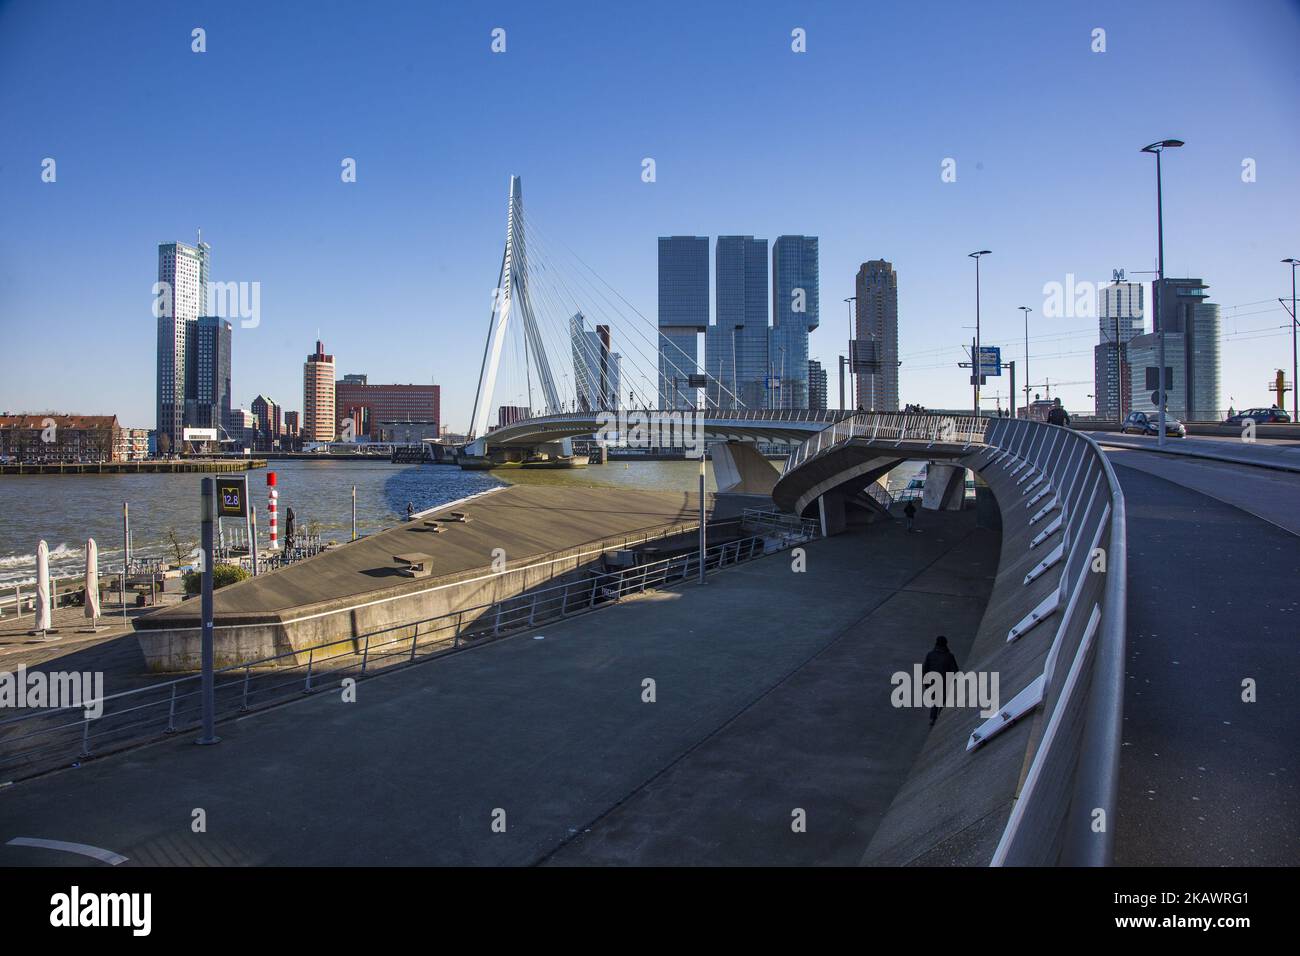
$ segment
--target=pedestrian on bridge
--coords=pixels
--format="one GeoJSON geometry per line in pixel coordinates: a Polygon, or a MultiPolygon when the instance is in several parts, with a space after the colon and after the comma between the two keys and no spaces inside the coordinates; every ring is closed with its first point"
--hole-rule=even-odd
{"type": "Polygon", "coordinates": [[[906,521],[906,531],[909,533],[914,530],[914,521],[916,513],[915,503],[911,500],[908,500],[904,509],[904,514],[906,521]]]}
{"type": "MultiPolygon", "coordinates": [[[[936,673],[942,675],[959,672],[959,667],[955,657],[948,648],[948,643],[945,636],[941,635],[936,638],[935,647],[927,655],[923,664],[923,674],[936,673]]],[[[930,726],[933,728],[942,706],[935,706],[930,709],[930,726]]]]}

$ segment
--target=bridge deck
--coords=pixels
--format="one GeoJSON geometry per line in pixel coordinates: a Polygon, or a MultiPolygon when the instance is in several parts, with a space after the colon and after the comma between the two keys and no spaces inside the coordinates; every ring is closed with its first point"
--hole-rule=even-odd
{"type": "Polygon", "coordinates": [[[1300,787],[1295,758],[1300,721],[1293,690],[1300,682],[1300,654],[1296,654],[1300,596],[1294,584],[1300,574],[1300,475],[1130,451],[1112,451],[1111,455],[1128,504],[1130,589],[1127,676],[1115,863],[1122,865],[1220,866],[1295,865],[1300,858],[1300,787]],[[1242,680],[1253,678],[1259,690],[1256,703],[1242,702],[1242,680]]]}
{"type": "Polygon", "coordinates": [[[519,636],[361,683],[354,704],[327,690],[292,705],[218,727],[223,743],[202,749],[181,738],[0,790],[0,864],[76,864],[79,857],[5,844],[14,837],[42,837],[113,849],[139,864],[507,864],[595,862],[801,863],[856,862],[927,733],[926,713],[889,707],[889,674],[921,660],[937,632],[947,632],[960,659],[978,623],[997,553],[997,534],[973,529],[970,511],[923,516],[919,535],[890,522],[808,546],[808,572],[793,574],[788,552],[726,570],[707,583],[623,604],[519,636]],[[808,833],[796,836],[789,826],[794,806],[808,810],[808,833]],[[208,833],[191,833],[191,811],[207,810],[208,833]],[[494,835],[490,827],[494,808],[506,811],[507,832],[494,835]],[[656,679],[657,703],[642,703],[642,679],[656,679]]]}

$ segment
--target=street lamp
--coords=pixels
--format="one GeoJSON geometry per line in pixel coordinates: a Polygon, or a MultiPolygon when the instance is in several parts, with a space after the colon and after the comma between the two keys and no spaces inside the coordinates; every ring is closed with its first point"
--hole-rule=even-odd
{"type": "Polygon", "coordinates": [[[853,401],[856,378],[854,363],[854,349],[853,304],[857,299],[856,295],[844,299],[848,310],[849,330],[848,356],[850,383],[849,388],[849,408],[857,408],[853,401]]]}
{"type": "MultiPolygon", "coordinates": [[[[1019,309],[1024,313],[1025,333],[1025,394],[1026,402],[1025,406],[1026,418],[1029,419],[1030,391],[1029,362],[1029,344],[1028,327],[1029,313],[1033,311],[1031,307],[1020,306],[1019,309]]],[[[1014,416],[1014,395],[1012,396],[1013,410],[1013,418],[1014,416]]]]}
{"type": "Polygon", "coordinates": [[[975,353],[972,358],[973,374],[974,406],[974,414],[977,419],[980,414],[980,404],[979,387],[982,368],[980,357],[980,258],[985,255],[991,254],[991,250],[982,250],[968,254],[968,257],[975,258],[976,270],[976,324],[975,353]]]}
{"type": "Polygon", "coordinates": [[[1163,234],[1161,156],[1164,149],[1182,147],[1185,142],[1175,139],[1168,139],[1144,146],[1140,151],[1156,155],[1158,227],[1158,252],[1157,279],[1153,292],[1153,306],[1158,329],[1158,394],[1159,400],[1158,445],[1163,446],[1166,442],[1167,388],[1165,357],[1165,330],[1161,308],[1163,277],[1163,234]]]}
{"type": "MultiPolygon", "coordinates": [[[[1293,347],[1293,374],[1292,378],[1293,410],[1292,421],[1300,424],[1300,391],[1297,391],[1297,373],[1300,369],[1297,359],[1297,327],[1300,323],[1297,319],[1296,310],[1296,268],[1300,261],[1295,258],[1288,258],[1280,261],[1291,266],[1292,280],[1292,306],[1291,310],[1293,347]]],[[[1280,405],[1284,408],[1284,399],[1279,399],[1280,405]]]]}

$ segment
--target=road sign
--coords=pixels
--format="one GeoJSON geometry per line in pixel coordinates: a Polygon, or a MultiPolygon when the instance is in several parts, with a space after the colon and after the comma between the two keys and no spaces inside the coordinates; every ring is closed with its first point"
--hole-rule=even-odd
{"type": "Polygon", "coordinates": [[[854,339],[852,345],[851,372],[863,374],[877,374],[881,372],[881,359],[877,341],[869,339],[854,339]]]}
{"type": "Polygon", "coordinates": [[[1000,376],[1002,365],[1000,355],[1000,347],[994,346],[980,346],[979,352],[980,376],[1000,376]]]}
{"type": "Polygon", "coordinates": [[[248,518],[247,479],[245,475],[233,476],[221,477],[216,480],[217,516],[221,518],[229,517],[248,518]]]}
{"type": "Polygon", "coordinates": [[[707,376],[703,374],[692,374],[688,376],[688,388],[707,388],[707,376]]]}

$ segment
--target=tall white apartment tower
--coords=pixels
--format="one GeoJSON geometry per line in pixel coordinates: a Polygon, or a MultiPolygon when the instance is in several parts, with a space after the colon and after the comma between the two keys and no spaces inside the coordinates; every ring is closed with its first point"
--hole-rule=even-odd
{"type": "Polygon", "coordinates": [[[156,426],[159,440],[166,434],[170,448],[179,449],[182,435],[187,384],[194,374],[189,361],[190,345],[198,319],[206,308],[210,247],[200,239],[194,246],[179,242],[161,243],[158,249],[158,284],[155,289],[155,313],[157,321],[156,404],[156,426]]]}

